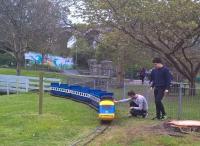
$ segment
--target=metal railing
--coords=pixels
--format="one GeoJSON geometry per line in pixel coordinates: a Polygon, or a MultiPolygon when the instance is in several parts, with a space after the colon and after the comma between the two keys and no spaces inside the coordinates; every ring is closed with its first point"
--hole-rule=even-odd
{"type": "MultiPolygon", "coordinates": [[[[194,90],[194,88],[190,88],[188,84],[183,83],[179,83],[175,82],[177,83],[173,83],[169,91],[169,93],[166,93],[162,101],[164,105],[166,113],[170,120],[171,119],[196,119],[196,120],[200,119],[200,89],[198,85],[194,90]]],[[[150,86],[147,84],[143,84],[145,85],[130,83],[126,83],[124,89],[119,89],[118,94],[116,94],[117,98],[123,98],[122,93],[126,95],[129,90],[134,90],[136,93],[141,94],[145,96],[148,102],[149,108],[149,112],[150,118],[156,116],[155,99],[154,94],[154,90],[151,90],[150,86]],[[124,92],[125,89],[125,94],[124,92]]]]}

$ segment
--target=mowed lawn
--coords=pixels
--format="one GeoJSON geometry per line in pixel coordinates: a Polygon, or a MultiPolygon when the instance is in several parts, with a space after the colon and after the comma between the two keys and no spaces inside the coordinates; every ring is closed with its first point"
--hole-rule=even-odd
{"type": "MultiPolygon", "coordinates": [[[[93,131],[95,127],[100,125],[100,122],[97,118],[97,112],[86,105],[62,98],[52,96],[47,93],[45,94],[44,99],[43,115],[38,115],[38,94],[34,93],[28,93],[26,94],[13,95],[5,96],[0,96],[0,146],[68,146],[75,141],[93,131]]],[[[151,120],[152,117],[155,116],[155,105],[152,91],[149,90],[149,87],[139,86],[126,86],[126,94],[129,90],[133,90],[146,96],[149,102],[149,116],[147,119],[139,118],[127,118],[129,105],[126,103],[116,104],[116,114],[117,118],[112,122],[111,127],[93,141],[90,145],[93,146],[200,146],[200,138],[199,133],[194,132],[190,134],[184,134],[180,137],[172,136],[167,130],[163,128],[163,121],[151,120]]],[[[188,97],[184,96],[182,100],[182,105],[183,105],[181,117],[184,119],[192,119],[196,120],[200,119],[200,98],[199,94],[194,97],[188,97]]],[[[169,117],[177,119],[178,104],[179,104],[177,96],[166,96],[163,102],[169,117]]],[[[113,90],[108,90],[115,92],[114,96],[119,99],[123,98],[124,89],[115,89],[113,90]]],[[[35,76],[39,76],[38,72],[22,71],[22,75],[35,76]]],[[[14,74],[14,70],[0,69],[0,74],[14,74]]],[[[59,77],[61,76],[54,73],[45,73],[45,77],[59,77]]],[[[65,79],[64,75],[61,79],[65,79]]]]}
{"type": "MultiPolygon", "coordinates": [[[[38,115],[38,95],[35,93],[27,93],[29,94],[24,94],[4,96],[0,96],[0,145],[5,146],[68,146],[75,141],[93,131],[96,126],[99,126],[100,122],[97,118],[97,112],[86,105],[62,98],[52,96],[46,93],[44,97],[44,111],[43,115],[38,115]]],[[[105,133],[96,138],[90,145],[93,146],[160,146],[200,146],[200,139],[199,134],[195,133],[182,135],[181,137],[170,136],[169,134],[162,126],[163,121],[155,121],[148,119],[138,118],[127,118],[127,104],[120,104],[116,106],[117,112],[116,111],[117,118],[112,123],[109,129],[105,131],[105,133]]]]}
{"type": "Polygon", "coordinates": [[[44,99],[43,114],[38,116],[38,95],[35,93],[27,93],[29,94],[24,94],[4,96],[0,96],[0,145],[3,146],[59,146],[70,145],[72,141],[76,140],[80,137],[87,134],[99,124],[96,111],[92,109],[86,105],[62,98],[52,96],[48,94],[45,94],[44,99]]]}
{"type": "MultiPolygon", "coordinates": [[[[52,96],[46,93],[44,97],[44,106],[43,115],[38,115],[38,95],[35,93],[28,93],[26,94],[13,95],[5,96],[0,96],[0,145],[5,146],[67,146],[71,144],[75,141],[93,131],[96,126],[99,126],[100,122],[97,118],[97,112],[86,105],[62,98],[52,96]]],[[[116,106],[117,112],[116,111],[117,118],[112,122],[111,127],[107,130],[90,144],[92,146],[159,146],[200,146],[200,139],[199,134],[196,133],[186,134],[179,137],[172,136],[162,127],[163,121],[154,121],[149,118],[145,119],[141,118],[127,118],[128,108],[127,110],[128,104],[120,104],[116,106]]]]}
{"type": "MultiPolygon", "coordinates": [[[[57,78],[61,79],[61,80],[66,82],[69,77],[68,75],[60,74],[62,73],[51,72],[47,72],[43,71],[44,73],[44,77],[49,78],[57,78]]],[[[26,76],[39,77],[40,73],[40,71],[28,70],[26,70],[22,69],[21,72],[21,76],[26,76]]],[[[2,68],[0,68],[0,74],[11,75],[16,75],[16,69],[2,68]]]]}

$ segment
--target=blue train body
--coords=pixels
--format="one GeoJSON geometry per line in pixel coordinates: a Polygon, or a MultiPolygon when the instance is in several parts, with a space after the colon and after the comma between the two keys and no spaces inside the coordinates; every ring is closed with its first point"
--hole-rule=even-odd
{"type": "Polygon", "coordinates": [[[115,115],[115,105],[113,101],[113,93],[104,91],[103,90],[93,89],[86,87],[77,86],[73,85],[71,86],[67,84],[51,83],[51,94],[55,96],[57,96],[69,98],[76,101],[83,102],[91,106],[96,109],[99,113],[99,118],[102,120],[108,120],[110,121],[114,119],[115,115]]]}

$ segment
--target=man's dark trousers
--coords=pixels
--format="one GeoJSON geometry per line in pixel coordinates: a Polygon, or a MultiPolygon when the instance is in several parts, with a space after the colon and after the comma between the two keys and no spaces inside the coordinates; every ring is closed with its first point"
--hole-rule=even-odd
{"type": "MultiPolygon", "coordinates": [[[[139,116],[145,117],[147,113],[148,112],[144,110],[140,110],[132,109],[130,111],[131,115],[136,117],[139,116]]],[[[130,107],[140,107],[133,101],[130,102],[130,107]]]]}
{"type": "Polygon", "coordinates": [[[155,87],[154,92],[155,99],[156,109],[156,115],[157,119],[159,119],[166,115],[164,107],[162,103],[162,100],[164,96],[165,88],[163,87],[155,87]]]}

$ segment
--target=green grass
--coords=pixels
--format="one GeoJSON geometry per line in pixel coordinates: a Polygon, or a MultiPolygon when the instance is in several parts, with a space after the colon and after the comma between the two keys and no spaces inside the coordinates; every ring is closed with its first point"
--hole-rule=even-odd
{"type": "MultiPolygon", "coordinates": [[[[34,71],[30,70],[32,71],[22,69],[21,71],[21,75],[28,76],[39,76],[39,72],[38,71],[34,71]]],[[[0,74],[15,75],[16,75],[16,70],[14,69],[4,68],[0,68],[0,74]]]]}
{"type": "MultiPolygon", "coordinates": [[[[58,78],[62,80],[64,82],[66,82],[70,76],[59,73],[53,72],[44,72],[44,77],[49,78],[58,78]]],[[[24,76],[40,77],[39,76],[40,72],[39,71],[27,70],[22,69],[21,71],[21,75],[24,76]]],[[[0,74],[11,75],[16,75],[16,71],[15,69],[1,68],[0,69],[0,74]]]]}
{"type": "MultiPolygon", "coordinates": [[[[80,137],[86,135],[99,125],[96,111],[83,104],[61,98],[50,96],[52,95],[45,94],[44,99],[44,104],[43,115],[38,115],[38,95],[35,93],[29,93],[25,94],[13,95],[5,96],[0,96],[0,146],[38,146],[67,146],[80,137]]],[[[112,127],[90,144],[92,146],[132,146],[191,146],[189,145],[196,146],[200,145],[200,138],[193,135],[186,135],[183,137],[173,137],[163,133],[158,133],[163,130],[154,128],[154,127],[161,124],[161,121],[155,121],[148,119],[138,118],[127,118],[128,108],[128,104],[120,104],[116,106],[117,111],[116,114],[117,118],[112,123],[112,127]]]]}
{"type": "MultiPolygon", "coordinates": [[[[21,75],[24,76],[32,76],[36,77],[39,76],[40,72],[39,71],[27,70],[22,69],[21,71],[21,75]]],[[[59,73],[53,72],[44,72],[44,76],[46,77],[59,78],[63,79],[67,77],[66,75],[63,75],[59,73]]],[[[1,68],[0,69],[0,74],[12,75],[16,75],[16,71],[15,69],[1,68]]]]}
{"type": "MultiPolygon", "coordinates": [[[[88,78],[84,78],[76,75],[68,75],[60,73],[54,72],[44,72],[44,77],[49,78],[53,78],[62,79],[60,80],[64,83],[67,83],[68,82],[70,78],[76,79],[74,82],[72,79],[72,83],[77,82],[82,82],[84,83],[86,81],[90,81],[92,80],[88,78]]],[[[39,77],[40,71],[28,70],[26,70],[22,69],[21,71],[21,75],[24,76],[39,77]]],[[[0,69],[0,74],[11,75],[16,75],[16,71],[15,69],[1,68],[0,69]]]]}
{"type": "MultiPolygon", "coordinates": [[[[96,112],[87,106],[73,101],[51,96],[51,95],[45,93],[44,101],[43,115],[38,115],[38,95],[35,93],[29,93],[25,94],[13,95],[5,96],[0,96],[0,146],[67,146],[80,137],[86,135],[99,125],[96,112]]],[[[126,93],[132,89],[136,92],[147,96],[149,100],[149,109],[150,117],[146,119],[127,118],[128,110],[128,104],[118,104],[116,107],[117,112],[116,113],[117,118],[112,122],[112,126],[102,135],[98,137],[96,140],[89,145],[93,146],[135,146],[200,146],[200,138],[193,135],[186,135],[182,137],[172,137],[165,133],[159,133],[160,129],[155,130],[154,126],[160,125],[163,122],[150,120],[155,115],[155,107],[152,92],[148,88],[141,86],[128,86],[126,89],[126,93]]],[[[199,110],[200,98],[197,96],[192,98],[184,97],[182,103],[184,108],[181,110],[183,111],[182,116],[187,119],[197,119],[200,117],[199,110]]],[[[177,97],[165,97],[164,102],[165,107],[168,114],[171,118],[177,117],[178,102],[177,97]]],[[[116,98],[121,99],[123,96],[123,90],[119,89],[113,89],[116,98]]],[[[9,69],[0,69],[0,74],[15,74],[15,70],[9,69]]],[[[21,75],[38,76],[38,72],[31,71],[31,72],[23,70],[21,75]]],[[[45,77],[56,77],[56,73],[45,73],[45,77]]],[[[58,76],[60,79],[60,74],[58,76]]]]}
{"type": "Polygon", "coordinates": [[[38,116],[38,109],[37,105],[38,99],[38,95],[33,93],[30,94],[25,94],[5,96],[0,96],[0,145],[11,146],[52,146],[61,146],[68,145],[74,140],[81,136],[87,134],[91,130],[96,127],[99,123],[96,112],[87,106],[73,101],[51,96],[45,93],[44,101],[43,114],[38,116]]]}

